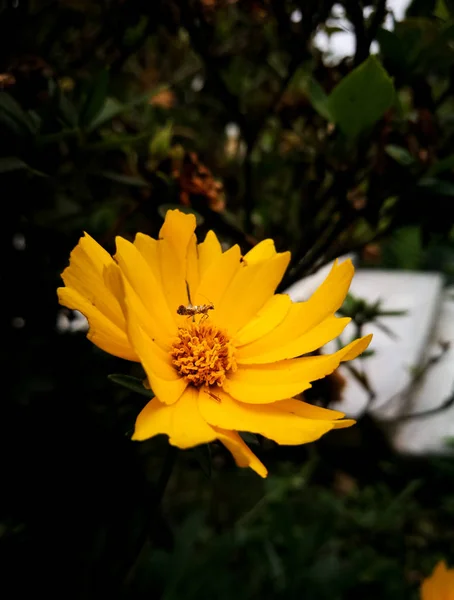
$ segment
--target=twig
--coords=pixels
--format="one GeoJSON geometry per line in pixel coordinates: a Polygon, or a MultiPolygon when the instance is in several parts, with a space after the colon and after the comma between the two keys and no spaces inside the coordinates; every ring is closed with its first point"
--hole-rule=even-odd
{"type": "Polygon", "coordinates": [[[378,0],[376,8],[371,19],[369,27],[366,29],[362,8],[362,4],[356,0],[351,0],[347,5],[347,11],[355,29],[356,45],[354,60],[354,66],[358,65],[368,57],[370,50],[370,46],[376,35],[379,27],[385,18],[386,12],[386,0],[378,0]]]}
{"type": "Polygon", "coordinates": [[[354,27],[356,46],[354,58],[354,66],[358,65],[366,59],[369,53],[369,49],[370,45],[365,26],[362,5],[358,0],[350,0],[346,5],[347,13],[354,27]]]}
{"type": "Polygon", "coordinates": [[[395,423],[407,420],[422,418],[441,412],[454,405],[454,389],[452,394],[446,399],[437,407],[430,409],[418,412],[405,415],[399,416],[393,419],[380,419],[381,422],[391,422],[395,423]]]}

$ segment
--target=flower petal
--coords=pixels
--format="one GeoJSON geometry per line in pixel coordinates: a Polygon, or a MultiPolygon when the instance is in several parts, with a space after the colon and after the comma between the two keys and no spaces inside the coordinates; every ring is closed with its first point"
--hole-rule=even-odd
{"type": "Polygon", "coordinates": [[[136,420],[135,429],[132,439],[142,441],[160,434],[168,435],[170,444],[183,449],[194,447],[200,444],[212,442],[218,437],[217,433],[202,417],[199,412],[197,399],[198,391],[192,387],[188,387],[177,402],[168,406],[155,397],[143,409],[136,420]]]}
{"type": "Polygon", "coordinates": [[[233,431],[227,431],[220,428],[213,427],[217,434],[217,438],[221,441],[232,454],[238,467],[249,467],[255,471],[259,475],[264,478],[267,477],[268,472],[266,468],[250,449],[237,432],[233,431]]]}
{"type": "Polygon", "coordinates": [[[325,280],[307,302],[293,303],[284,319],[266,334],[254,340],[248,347],[242,348],[239,354],[239,361],[254,363],[253,357],[258,357],[257,362],[263,363],[301,355],[314,350],[320,347],[341,333],[348,321],[334,321],[333,315],[339,308],[345,299],[354,271],[351,261],[347,260],[340,265],[336,262],[325,280]],[[331,338],[331,323],[333,333],[331,338]]]}
{"type": "Polygon", "coordinates": [[[245,364],[260,364],[274,362],[285,359],[289,359],[309,353],[324,346],[328,342],[339,336],[351,320],[350,318],[338,318],[330,316],[315,327],[298,337],[294,337],[277,339],[277,336],[272,332],[274,340],[271,345],[267,340],[267,336],[265,336],[255,342],[239,348],[236,354],[236,359],[238,363],[245,364]]]}
{"type": "Polygon", "coordinates": [[[106,290],[103,274],[105,268],[114,262],[111,256],[88,234],[84,233],[78,244],[70,254],[70,265],[62,272],[62,278],[67,288],[72,288],[94,305],[111,321],[121,329],[125,330],[124,318],[118,300],[106,290]]]}
{"type": "MultiPolygon", "coordinates": [[[[222,390],[216,391],[219,400],[213,399],[202,387],[199,397],[199,405],[201,414],[207,422],[214,426],[229,430],[245,431],[260,434],[280,444],[291,445],[297,445],[314,441],[332,429],[334,425],[333,420],[328,420],[305,418],[296,412],[287,409],[293,405],[289,400],[285,405],[278,402],[274,403],[259,405],[248,404],[236,401],[222,390]]],[[[294,404],[299,403],[295,399],[294,404]]]]}
{"type": "Polygon", "coordinates": [[[249,252],[244,255],[243,259],[246,265],[250,265],[254,264],[271,259],[277,254],[275,248],[274,241],[271,239],[266,239],[256,244],[249,252]]]}
{"type": "Polygon", "coordinates": [[[301,417],[309,419],[318,419],[331,421],[334,429],[337,429],[349,427],[357,422],[353,419],[346,419],[342,417],[346,416],[342,412],[330,409],[320,407],[292,398],[293,399],[284,400],[276,402],[275,405],[279,405],[281,409],[295,414],[301,417]]]}
{"type": "Polygon", "coordinates": [[[305,308],[304,312],[300,317],[303,321],[305,327],[304,331],[307,331],[328,317],[336,313],[343,303],[348,292],[354,273],[354,268],[350,258],[340,264],[336,260],[330,272],[325,280],[306,302],[301,303],[305,308]]]}
{"type": "Polygon", "coordinates": [[[188,249],[190,244],[195,246],[195,238],[194,233],[196,225],[196,220],[194,214],[185,214],[177,210],[170,210],[166,212],[166,217],[159,234],[158,253],[163,287],[171,312],[176,311],[179,305],[186,305],[189,301],[186,284],[188,249]]]}
{"type": "Polygon", "coordinates": [[[134,240],[134,245],[140,252],[150,268],[157,283],[162,285],[160,267],[158,253],[158,248],[159,242],[156,240],[145,234],[137,233],[134,240]]]}
{"type": "Polygon", "coordinates": [[[194,233],[188,245],[187,252],[186,274],[185,279],[188,285],[191,294],[197,290],[199,286],[200,281],[199,268],[199,263],[197,251],[196,237],[194,233]]]}
{"type": "Polygon", "coordinates": [[[221,299],[237,271],[241,268],[241,254],[239,246],[235,245],[223,253],[214,258],[206,268],[201,278],[199,288],[193,296],[192,300],[194,304],[204,304],[211,301],[214,305],[215,309],[210,315],[216,312],[217,307],[221,299]]]}
{"type": "Polygon", "coordinates": [[[200,278],[203,278],[210,265],[222,255],[222,247],[215,233],[210,230],[207,234],[204,241],[197,246],[197,250],[199,261],[200,278]]]}
{"type": "Polygon", "coordinates": [[[115,257],[123,274],[148,314],[148,319],[146,325],[147,330],[152,329],[153,333],[152,337],[157,339],[161,344],[168,344],[170,339],[177,334],[177,327],[176,314],[172,315],[164,295],[163,289],[154,276],[143,256],[136,246],[121,237],[116,238],[117,251],[115,257]]]}
{"type": "Polygon", "coordinates": [[[243,402],[255,404],[268,403],[286,399],[311,387],[310,382],[321,378],[331,373],[339,366],[340,362],[351,360],[363,352],[369,344],[372,336],[368,335],[352,342],[348,345],[335,353],[326,355],[314,356],[285,360],[265,365],[239,365],[238,370],[230,375],[222,387],[234,398],[243,402]]]}
{"type": "Polygon", "coordinates": [[[290,258],[290,252],[277,254],[271,259],[255,263],[251,265],[244,264],[237,272],[222,297],[211,317],[214,323],[228,331],[232,336],[249,322],[272,296],[288,265],[290,258]]]}
{"type": "Polygon", "coordinates": [[[133,302],[130,297],[126,297],[128,333],[130,340],[146,372],[150,386],[156,396],[165,404],[173,404],[181,397],[187,386],[187,382],[182,378],[179,375],[172,365],[170,355],[161,349],[146,333],[140,322],[133,302]]]}
{"type": "Polygon", "coordinates": [[[454,596],[454,569],[448,569],[446,565],[445,561],[440,561],[434,569],[430,577],[426,578],[421,585],[421,600],[451,600],[454,596]]]}
{"type": "Polygon", "coordinates": [[[96,345],[105,351],[125,359],[137,361],[137,357],[129,342],[126,332],[126,322],[120,304],[121,298],[117,295],[118,289],[106,284],[104,275],[106,271],[116,266],[111,256],[93,239],[86,232],[70,255],[70,264],[61,275],[66,287],[62,287],[57,290],[59,302],[69,308],[79,310],[88,319],[90,328],[87,337],[96,345]]]}
{"type": "Polygon", "coordinates": [[[130,343],[127,335],[103,314],[100,310],[73,288],[61,287],[57,291],[60,304],[74,310],[79,310],[87,319],[89,323],[89,330],[87,337],[90,341],[103,350],[115,356],[128,360],[138,362],[139,358],[130,343]]]}
{"type": "Polygon", "coordinates": [[[248,344],[264,336],[280,324],[292,306],[292,301],[288,295],[276,294],[270,298],[262,308],[258,312],[254,318],[242,328],[235,336],[233,341],[235,346],[238,347],[248,344]]]}

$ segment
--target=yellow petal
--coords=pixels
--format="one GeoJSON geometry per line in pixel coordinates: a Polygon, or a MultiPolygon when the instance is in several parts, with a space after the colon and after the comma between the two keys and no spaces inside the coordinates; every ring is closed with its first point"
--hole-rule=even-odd
{"type": "Polygon", "coordinates": [[[148,314],[146,327],[154,332],[151,336],[163,344],[168,344],[170,339],[177,334],[176,315],[172,315],[164,295],[162,287],[155,278],[142,255],[134,245],[121,237],[116,237],[117,248],[116,259],[123,274],[148,314]]]}
{"type": "Polygon", "coordinates": [[[288,399],[276,402],[275,405],[288,412],[291,412],[307,419],[314,419],[327,420],[335,422],[342,418],[346,415],[339,411],[316,406],[294,398],[288,399]]]}
{"type": "Polygon", "coordinates": [[[248,364],[263,364],[296,357],[312,352],[322,347],[327,343],[340,335],[350,321],[350,318],[338,318],[331,316],[310,330],[298,337],[278,338],[273,331],[270,336],[274,338],[272,342],[268,341],[268,336],[264,336],[255,342],[249,344],[238,349],[236,356],[237,363],[248,364]]]}
{"type": "MultiPolygon", "coordinates": [[[[159,234],[158,253],[160,265],[162,282],[165,293],[171,312],[176,311],[179,305],[185,305],[189,303],[188,293],[186,285],[188,252],[192,253],[188,246],[195,246],[195,238],[194,233],[196,225],[195,215],[185,214],[177,210],[171,210],[166,213],[165,220],[159,234]]],[[[191,298],[194,290],[190,289],[191,298]]]]}
{"type": "Polygon", "coordinates": [[[351,283],[354,273],[354,268],[350,258],[340,264],[336,260],[330,272],[325,280],[312,295],[307,302],[300,303],[306,308],[301,316],[304,321],[306,332],[329,316],[333,315],[342,305],[344,301],[351,283]]]}
{"type": "Polygon", "coordinates": [[[431,576],[424,580],[421,587],[421,600],[454,600],[454,569],[448,569],[444,561],[440,561],[435,567],[431,576]]]}
{"type": "Polygon", "coordinates": [[[254,264],[271,259],[276,255],[276,252],[274,242],[272,239],[265,239],[254,246],[243,258],[246,265],[250,265],[254,264]]]}
{"type": "Polygon", "coordinates": [[[222,255],[222,247],[215,233],[210,230],[207,234],[205,240],[197,246],[197,251],[199,259],[199,263],[200,277],[203,278],[210,265],[222,255]]]}
{"type": "Polygon", "coordinates": [[[185,279],[192,294],[198,289],[200,281],[199,270],[199,264],[197,250],[196,237],[194,233],[188,245],[187,253],[186,272],[185,279]]]}
{"type": "Polygon", "coordinates": [[[105,280],[105,273],[116,266],[112,257],[86,233],[71,253],[69,266],[63,271],[62,278],[66,287],[57,289],[59,301],[62,305],[82,312],[88,320],[90,328],[87,337],[96,345],[105,351],[125,359],[137,361],[137,356],[130,344],[127,336],[125,319],[120,304],[121,299],[118,288],[110,286],[105,280]]]}
{"type": "Polygon", "coordinates": [[[248,323],[272,296],[286,269],[290,258],[290,252],[277,254],[269,260],[246,265],[238,270],[222,297],[211,317],[214,323],[225,329],[233,336],[237,331],[248,323]]]}
{"type": "Polygon", "coordinates": [[[292,399],[284,400],[276,402],[275,405],[281,407],[281,409],[295,414],[306,419],[318,419],[331,421],[334,429],[346,428],[353,425],[357,422],[352,419],[344,419],[344,413],[335,410],[318,407],[293,398],[292,399]]]}
{"type": "Polygon", "coordinates": [[[86,317],[89,323],[89,331],[87,336],[90,341],[103,350],[115,356],[128,360],[135,361],[140,361],[137,355],[132,347],[126,334],[103,314],[94,305],[75,290],[71,288],[62,287],[57,290],[60,303],[65,306],[71,309],[78,310],[86,317]]]}
{"type": "Polygon", "coordinates": [[[193,447],[197,445],[214,441],[218,436],[214,429],[209,426],[202,417],[199,412],[197,399],[198,391],[189,386],[177,402],[171,405],[166,405],[155,398],[150,401],[141,412],[136,420],[135,429],[132,439],[142,441],[163,433],[168,436],[171,445],[184,449],[193,447]]]}
{"type": "Polygon", "coordinates": [[[155,280],[160,284],[161,282],[161,274],[158,253],[158,246],[159,242],[147,235],[138,232],[134,241],[134,245],[140,252],[147,263],[149,268],[153,274],[155,280]]]}
{"type": "Polygon", "coordinates": [[[314,356],[285,360],[265,365],[239,365],[238,370],[230,375],[222,387],[234,398],[243,402],[257,404],[273,402],[291,397],[311,387],[310,382],[321,378],[331,373],[339,366],[340,362],[351,360],[363,352],[369,344],[372,336],[368,335],[355,341],[333,354],[314,356]]]}
{"type": "Polygon", "coordinates": [[[215,311],[221,299],[233,278],[241,266],[241,253],[239,247],[235,245],[225,252],[215,257],[207,267],[201,279],[199,287],[192,300],[194,304],[205,304],[208,302],[214,303],[215,311]]]}
{"type": "Polygon", "coordinates": [[[124,317],[118,299],[106,288],[103,275],[105,268],[114,263],[112,257],[93,239],[86,232],[71,253],[70,258],[70,265],[62,272],[62,278],[67,288],[72,288],[93,305],[104,315],[121,330],[125,331],[124,317]]]}
{"type": "Polygon", "coordinates": [[[172,365],[170,355],[164,352],[160,348],[145,332],[141,325],[131,300],[128,296],[126,300],[127,314],[127,321],[129,338],[144,368],[148,378],[150,386],[156,396],[165,404],[173,404],[181,397],[187,386],[187,382],[182,378],[179,375],[172,365]]]}
{"type": "Polygon", "coordinates": [[[267,477],[268,472],[266,468],[245,443],[237,432],[223,430],[219,428],[214,428],[217,434],[217,437],[226,447],[230,451],[234,458],[236,463],[239,467],[249,467],[255,471],[259,475],[264,478],[267,477]]]}
{"type": "Polygon", "coordinates": [[[241,350],[241,358],[248,359],[254,356],[259,357],[284,346],[296,348],[296,354],[292,354],[293,349],[284,353],[287,357],[300,355],[320,347],[338,334],[334,334],[332,338],[326,335],[329,331],[320,336],[321,343],[317,346],[311,337],[313,335],[317,337],[329,322],[325,323],[317,332],[310,333],[312,330],[334,314],[342,304],[344,300],[354,273],[352,261],[348,260],[339,265],[336,261],[327,278],[312,296],[305,302],[297,302],[291,306],[284,320],[268,333],[252,342],[249,347],[241,350]],[[308,334],[308,338],[303,338],[303,334],[308,334]],[[300,339],[303,344],[299,350],[300,339]],[[312,346],[312,350],[305,349],[312,346]]]}
{"type": "Polygon", "coordinates": [[[234,346],[239,347],[248,344],[266,335],[281,323],[287,314],[292,304],[290,297],[287,295],[278,294],[271,297],[262,308],[258,311],[257,315],[236,334],[234,340],[234,346]]]}
{"type": "Polygon", "coordinates": [[[342,419],[344,420],[334,422],[334,428],[336,429],[340,429],[347,428],[355,424],[356,424],[356,420],[352,419],[342,419]]]}
{"type": "Polygon", "coordinates": [[[104,267],[103,273],[103,277],[104,283],[106,287],[110,292],[118,301],[122,310],[124,317],[124,293],[125,295],[123,280],[121,270],[118,265],[112,261],[112,263],[104,267]]]}
{"type": "Polygon", "coordinates": [[[236,401],[222,390],[216,391],[219,400],[213,398],[202,387],[199,397],[199,403],[200,411],[205,420],[212,425],[223,429],[250,432],[260,434],[280,444],[291,445],[297,445],[314,441],[333,428],[333,420],[328,420],[305,418],[286,409],[290,402],[286,405],[279,403],[273,403],[261,405],[248,404],[236,401]]]}

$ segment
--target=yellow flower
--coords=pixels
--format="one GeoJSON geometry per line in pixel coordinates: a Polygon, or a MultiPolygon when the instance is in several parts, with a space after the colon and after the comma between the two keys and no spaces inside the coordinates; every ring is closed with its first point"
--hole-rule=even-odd
{"type": "Polygon", "coordinates": [[[433,570],[432,575],[423,581],[421,588],[421,600],[454,600],[454,569],[448,569],[446,565],[445,561],[440,561],[433,570]]]}
{"type": "Polygon", "coordinates": [[[211,230],[202,243],[196,244],[194,216],[176,210],[168,212],[157,241],[139,232],[132,243],[118,236],[117,241],[114,259],[87,234],[79,241],[62,276],[65,286],[58,289],[59,303],[83,313],[89,321],[88,339],[106,352],[142,364],[155,397],[145,406],[136,421],[133,440],[143,440],[165,433],[173,446],[188,448],[218,440],[230,450],[239,466],[249,466],[264,478],[268,471],[244,442],[238,432],[251,432],[263,435],[281,444],[296,445],[314,441],[332,429],[350,426],[355,421],[342,419],[343,413],[313,406],[291,397],[311,387],[310,382],[330,374],[344,361],[354,359],[368,347],[371,336],[356,340],[333,354],[297,358],[314,351],[339,335],[350,320],[333,316],[344,300],[354,272],[351,261],[336,263],[325,281],[307,302],[293,303],[287,294],[273,294],[289,263],[289,252],[277,253],[271,240],[262,241],[242,258],[238,245],[223,252],[215,234],[211,230]],[[197,313],[192,317],[181,313],[197,313]]]}

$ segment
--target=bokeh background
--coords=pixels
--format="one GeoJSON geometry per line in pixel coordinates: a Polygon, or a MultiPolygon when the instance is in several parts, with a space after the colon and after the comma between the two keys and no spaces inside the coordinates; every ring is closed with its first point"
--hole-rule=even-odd
{"type": "MultiPolygon", "coordinates": [[[[83,319],[57,304],[56,289],[72,248],[85,230],[113,253],[117,234],[131,239],[138,230],[156,236],[169,206],[197,213],[200,239],[213,228],[226,246],[237,242],[245,252],[263,238],[273,237],[279,250],[292,250],[292,263],[280,292],[344,253],[355,253],[363,267],[439,271],[452,284],[454,277],[454,5],[452,0],[416,0],[406,3],[317,0],[70,0],[50,1],[3,0],[0,9],[0,172],[2,204],[2,267],[0,570],[4,599],[28,593],[74,598],[294,599],[418,598],[420,582],[439,558],[454,559],[454,464],[449,455],[411,457],[395,452],[380,424],[366,410],[354,428],[333,432],[319,442],[300,448],[277,447],[263,439],[248,439],[272,473],[266,481],[236,466],[220,447],[181,452],[161,507],[156,504],[156,486],[167,451],[165,438],[137,444],[129,440],[135,419],[147,399],[108,380],[107,374],[140,375],[136,367],[105,354],[86,341],[83,319]]],[[[315,386],[306,400],[327,405],[342,398],[342,379],[336,375],[315,386]]],[[[380,316],[380,309],[351,298],[344,309],[363,330],[380,316]]]]}

